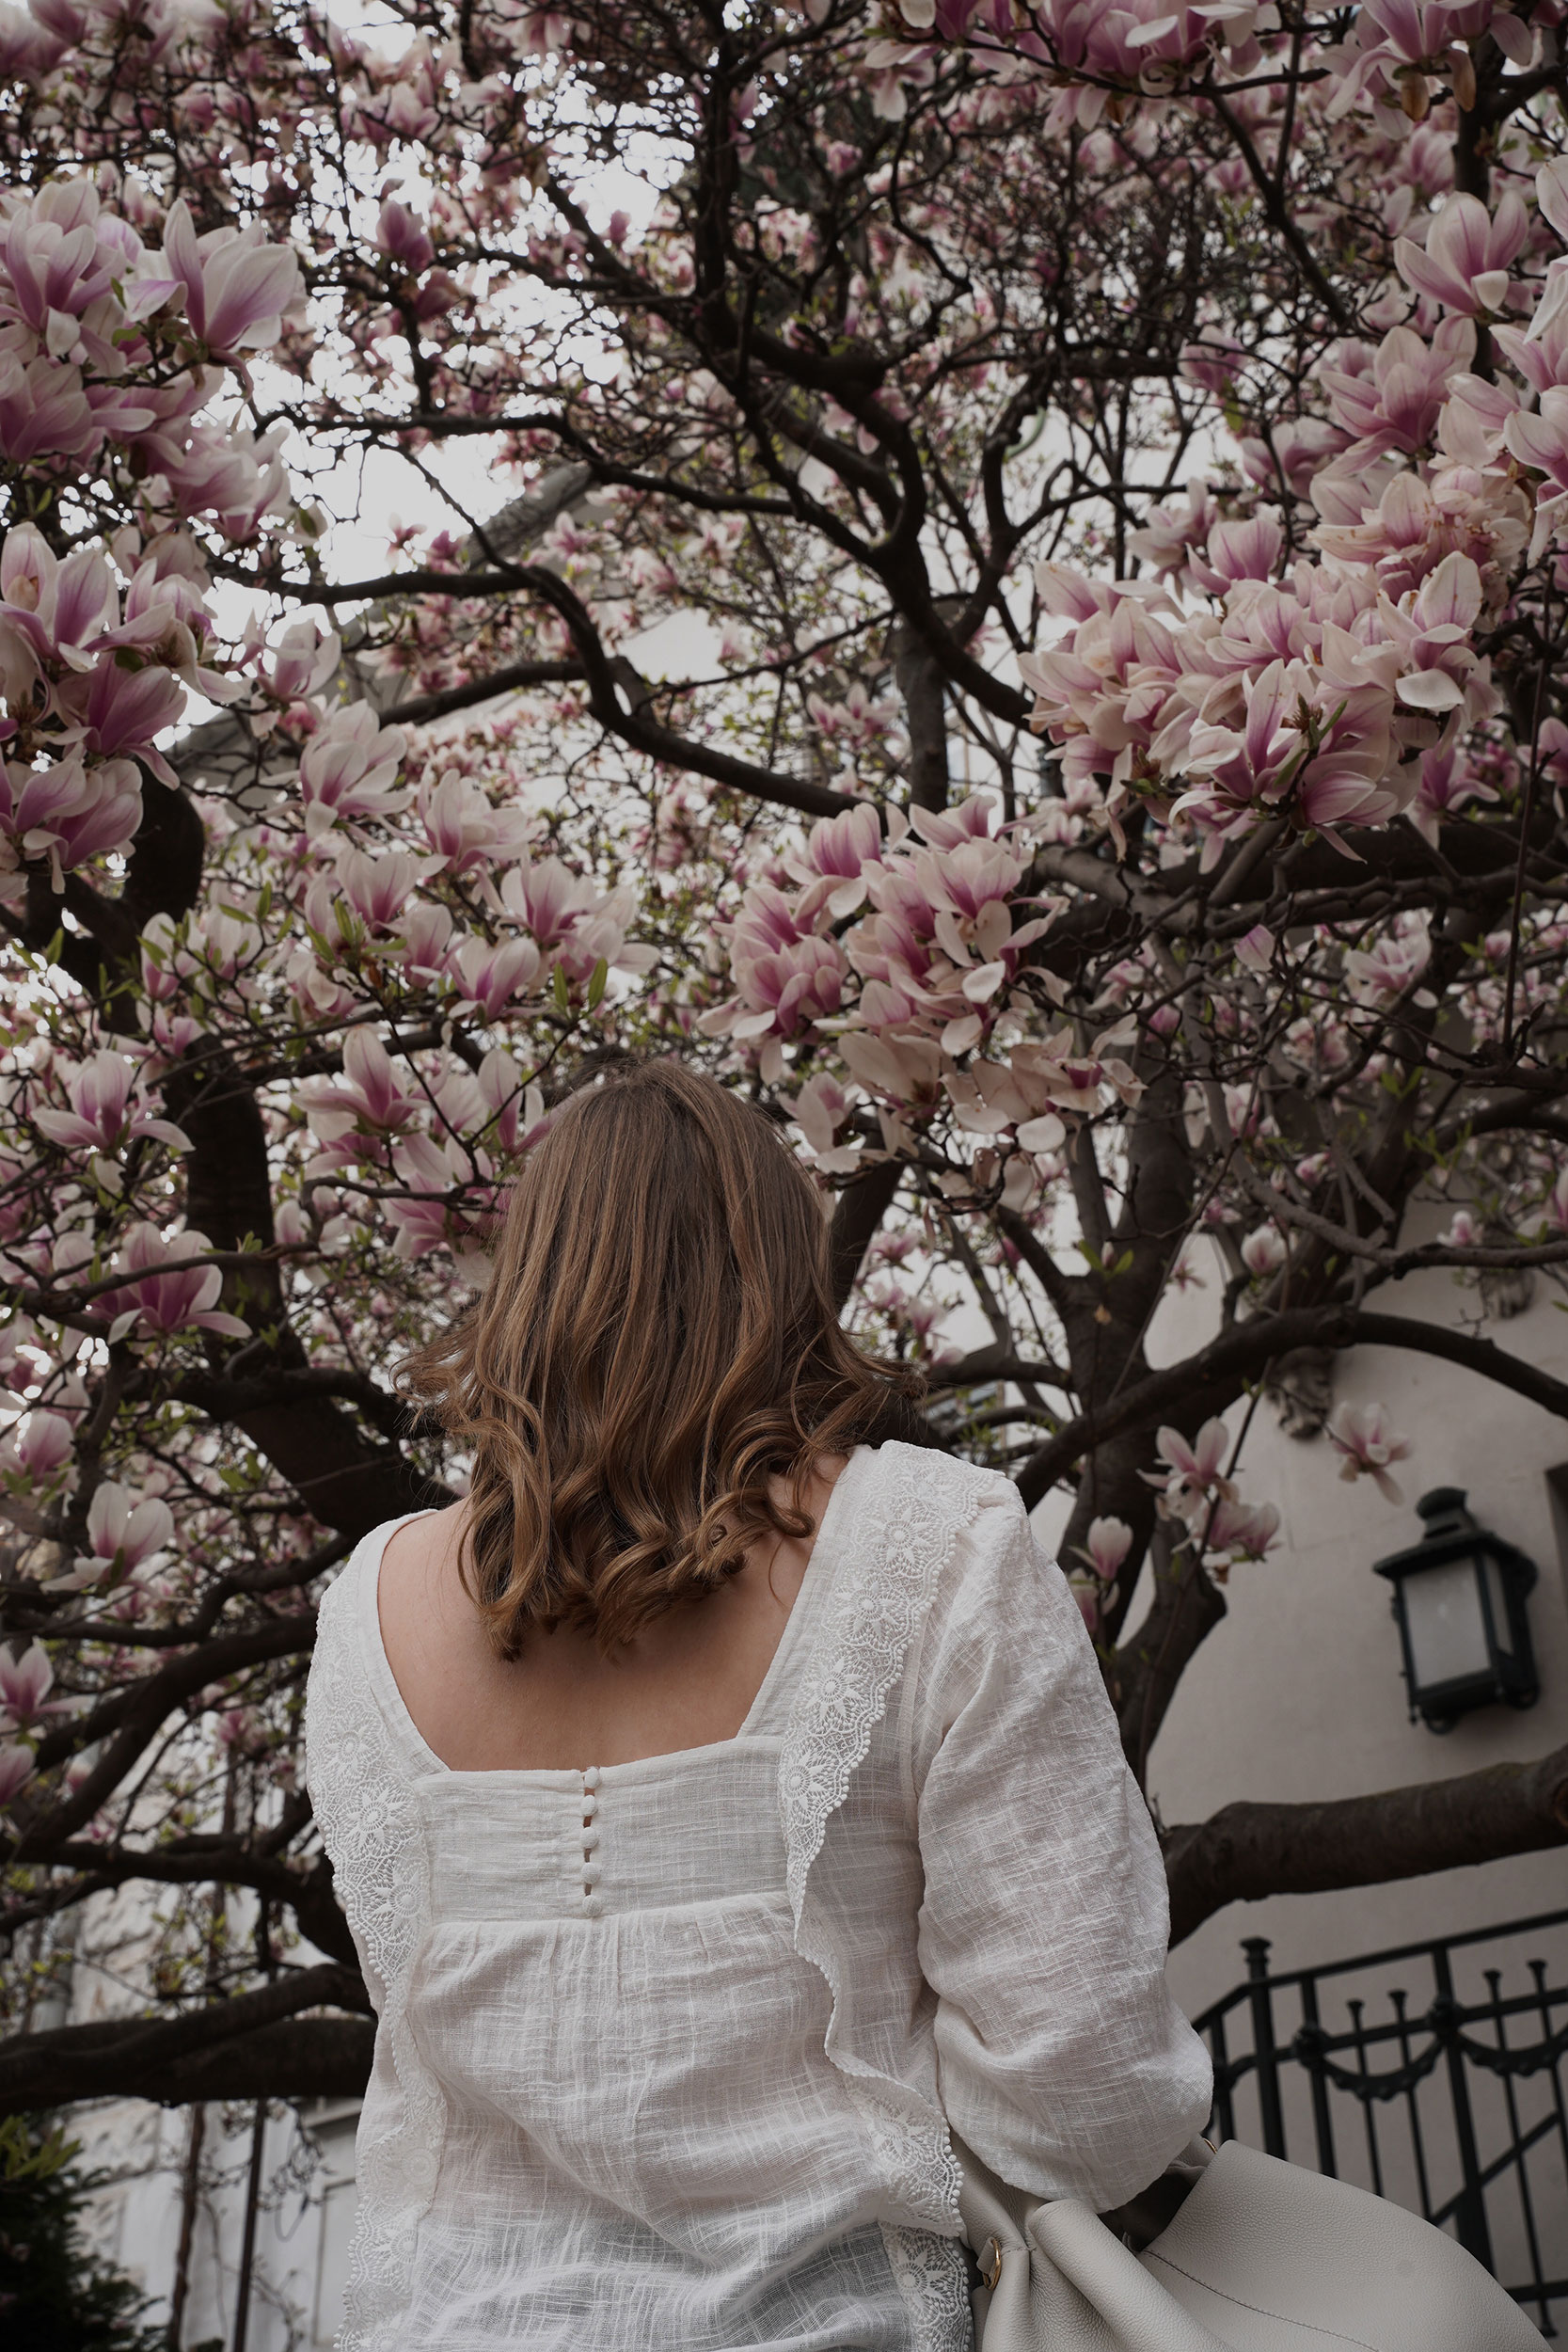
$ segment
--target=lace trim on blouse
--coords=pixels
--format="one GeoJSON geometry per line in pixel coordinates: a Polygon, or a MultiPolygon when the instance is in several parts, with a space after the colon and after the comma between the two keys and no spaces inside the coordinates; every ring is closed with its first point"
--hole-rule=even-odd
{"type": "Polygon", "coordinates": [[[411,2296],[416,2232],[435,2195],[446,2106],[438,2084],[421,2062],[406,2016],[409,1979],[429,1915],[429,1862],[420,1813],[409,1789],[406,1767],[376,1700],[374,1682],[360,1653],[361,1552],[322,1600],[308,1722],[308,1774],[322,1840],[334,1860],[334,1887],[356,1939],[379,2017],[379,2041],[391,2061],[399,2099],[382,2129],[357,2137],[356,2175],[360,2189],[337,2352],[395,2352],[411,2296]]]}
{"type": "Polygon", "coordinates": [[[944,2119],[912,2090],[840,2047],[841,1973],[830,1925],[813,1893],[810,1877],[829,1827],[867,1752],[909,1649],[934,1600],[939,1579],[958,1536],[977,1514],[982,1490],[972,1470],[922,1449],[890,1441],[874,1455],[839,1541],[842,1586],[820,1628],[786,1729],[780,1767],[780,1790],[796,1948],[820,1971],[833,2000],[824,2051],[844,2076],[870,2132],[883,2176],[898,2201],[942,2234],[905,2229],[884,2231],[895,2270],[916,2327],[918,2352],[939,2352],[971,2342],[967,2267],[958,2237],[960,2174],[944,2119]]]}

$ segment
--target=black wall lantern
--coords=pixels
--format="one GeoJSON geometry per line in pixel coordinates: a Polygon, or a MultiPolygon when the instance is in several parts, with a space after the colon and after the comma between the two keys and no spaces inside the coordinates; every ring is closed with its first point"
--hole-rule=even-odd
{"type": "Polygon", "coordinates": [[[1541,1693],[1525,1605],[1538,1570],[1526,1554],[1478,1525],[1466,1508],[1466,1490],[1443,1486],[1423,1496],[1416,1507],[1426,1527],[1420,1542],[1374,1564],[1374,1571],[1392,1584],[1392,1608],[1400,1631],[1411,1716],[1441,1733],[1449,1730],[1462,1713],[1500,1701],[1520,1709],[1533,1705],[1541,1693]]]}

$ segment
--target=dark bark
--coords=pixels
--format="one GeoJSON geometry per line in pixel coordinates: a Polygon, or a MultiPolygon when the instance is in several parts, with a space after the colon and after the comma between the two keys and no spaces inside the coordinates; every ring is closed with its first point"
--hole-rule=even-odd
{"type": "Polygon", "coordinates": [[[841,1310],[847,1304],[869,1245],[874,1238],[906,1171],[904,1164],[893,1158],[875,1163],[845,1186],[836,1202],[830,1233],[831,1269],[834,1299],[841,1310]]]}
{"type": "MultiPolygon", "coordinates": [[[[282,1375],[284,1395],[227,1416],[275,1466],[320,1524],[356,1536],[388,1518],[451,1500],[446,1490],[424,1477],[398,1448],[366,1433],[352,1414],[313,1390],[293,1400],[286,1395],[288,1373],[308,1369],[304,1349],[286,1321],[277,1263],[268,1259],[227,1278],[223,1297],[225,1308],[245,1317],[254,1331],[274,1331],[268,1364],[282,1375]]],[[[221,1047],[202,1040],[165,1088],[167,1111],[192,1140],[185,1171],[188,1219],[217,1250],[239,1250],[247,1243],[269,1248],[275,1238],[266,1134],[256,1094],[221,1047]]]]}
{"type": "Polygon", "coordinates": [[[356,1975],[332,1962],[277,1979],[259,1989],[174,2018],[106,2020],[0,2042],[0,2104],[8,2111],[28,2106],[119,2093],[159,2097],[180,2063],[236,2042],[303,2011],[330,2005],[363,2011],[369,2005],[356,1975]]]}
{"type": "Polygon", "coordinates": [[[104,2048],[90,2061],[90,2089],[66,2089],[57,2058],[45,2054],[35,2068],[19,2053],[0,2091],[0,2115],[52,2107],[80,2097],[139,2097],[169,2106],[211,2100],[353,2098],[362,2094],[369,2078],[374,2042],[374,2025],[360,2016],[293,2017],[240,2036],[172,2055],[151,2068],[104,2048]]]}
{"type": "Polygon", "coordinates": [[[1237,1802],[1201,1824],[1174,1827],[1166,1836],[1165,1857],[1171,1895],[1173,1945],[1189,1935],[1215,1912],[1234,1901],[1371,1885],[1568,1844],[1568,1746],[1533,1762],[1494,1765],[1454,1778],[1331,1802],[1294,1804],[1237,1802]]]}
{"type": "Polygon", "coordinates": [[[1154,1594],[1148,1612],[1132,1634],[1115,1652],[1109,1677],[1125,1751],[1141,1788],[1146,1782],[1149,1752],[1188,1663],[1227,1613],[1227,1602],[1192,1546],[1173,1555],[1166,1530],[1160,1529],[1153,1542],[1154,1594]]]}
{"type": "Polygon", "coordinates": [[[892,643],[895,679],[903,702],[910,740],[909,772],[911,803],[919,809],[940,811],[947,806],[950,784],[945,687],[942,670],[928,647],[900,624],[893,630],[892,643]]]}
{"type": "Polygon", "coordinates": [[[1568,1421],[1568,1385],[1487,1341],[1404,1317],[1359,1311],[1347,1306],[1329,1305],[1269,1314],[1229,1329],[1184,1362],[1152,1374],[1127,1389],[1098,1413],[1080,1414],[1030,1457],[1017,1481],[1030,1508],[1087,1452],[1140,1422],[1145,1428],[1184,1411],[1200,1419],[1223,1409],[1280,1356],[1302,1346],[1384,1345],[1424,1353],[1474,1371],[1568,1421]]]}

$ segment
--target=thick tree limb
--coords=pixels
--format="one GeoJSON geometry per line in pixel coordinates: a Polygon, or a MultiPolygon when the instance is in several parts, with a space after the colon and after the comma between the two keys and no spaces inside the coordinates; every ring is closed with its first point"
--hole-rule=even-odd
{"type": "Polygon", "coordinates": [[[293,1912],[301,1931],[311,1944],[346,1966],[357,1969],[357,1960],[348,1923],[334,1896],[332,1866],[323,1854],[307,1869],[248,1851],[239,1840],[204,1834],[145,1849],[100,1848],[86,1839],[56,1846],[47,1858],[51,1869],[79,1871],[72,1893],[90,1893],[134,1882],[168,1884],[244,1886],[293,1912]]]}
{"type": "MultiPolygon", "coordinates": [[[[0,2042],[0,2112],[11,2112],[88,2097],[140,2096],[166,2101],[242,2093],[193,2085],[220,2058],[226,2071],[263,2062],[278,2075],[290,2043],[265,2041],[266,2032],[309,2010],[330,2005],[364,2012],[369,2004],[357,1976],[333,1963],[279,1978],[266,1986],[173,2018],[106,2020],[0,2042]]],[[[364,2075],[353,2076],[361,2051],[367,2066],[374,2029],[356,2019],[318,2021],[332,2027],[357,2024],[356,2036],[335,2053],[325,2035],[294,2042],[294,2058],[330,2058],[347,2089],[362,2088],[364,2075]]],[[[291,2096],[326,2088],[296,2077],[269,2086],[291,2096]]]]}
{"type": "Polygon", "coordinates": [[[907,1169],[904,1163],[892,1158],[875,1163],[847,1184],[836,1201],[830,1234],[831,1269],[835,1300],[841,1311],[847,1301],[867,1250],[907,1169]]]}
{"type": "Polygon", "coordinates": [[[1302,1804],[1236,1802],[1203,1823],[1170,1829],[1164,1844],[1172,1910],[1172,1943],[1179,1943],[1220,1909],[1234,1901],[1371,1885],[1568,1844],[1568,1746],[1531,1763],[1497,1764],[1454,1778],[1337,1801],[1302,1804]]]}
{"type": "Polygon", "coordinates": [[[1179,1408],[1217,1412],[1280,1356],[1305,1345],[1342,1349],[1357,1344],[1401,1347],[1449,1361],[1502,1385],[1568,1421],[1568,1385],[1484,1339],[1404,1317],[1363,1311],[1333,1304],[1272,1314],[1237,1326],[1185,1360],[1138,1381],[1098,1411],[1080,1415],[1031,1456],[1017,1480],[1030,1508],[1086,1453],[1139,1422],[1148,1423],[1179,1408]]]}
{"type": "Polygon", "coordinates": [[[917,808],[939,811],[946,807],[950,788],[948,734],[942,673],[928,646],[913,637],[902,622],[891,632],[895,678],[904,706],[910,740],[909,770],[911,803],[917,808]]]}
{"type": "Polygon", "coordinates": [[[1109,1679],[1125,1751],[1141,1788],[1146,1785],[1149,1752],[1189,1662],[1227,1613],[1226,1599],[1191,1547],[1173,1556],[1166,1530],[1157,1530],[1150,1547],[1154,1574],[1154,1597],[1147,1615],[1114,1655],[1109,1679]]]}

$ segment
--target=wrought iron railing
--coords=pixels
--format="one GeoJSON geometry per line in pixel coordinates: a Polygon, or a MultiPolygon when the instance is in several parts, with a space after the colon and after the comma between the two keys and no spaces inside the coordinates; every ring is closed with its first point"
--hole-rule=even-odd
{"type": "Polygon", "coordinates": [[[1550,2339],[1568,2302],[1568,1910],[1308,1969],[1271,1974],[1267,1939],[1246,1939],[1247,1980],[1196,2020],[1214,2057],[1215,2092],[1210,2137],[1238,2138],[1395,2199],[1449,2231],[1503,2283],[1550,2339]]]}

